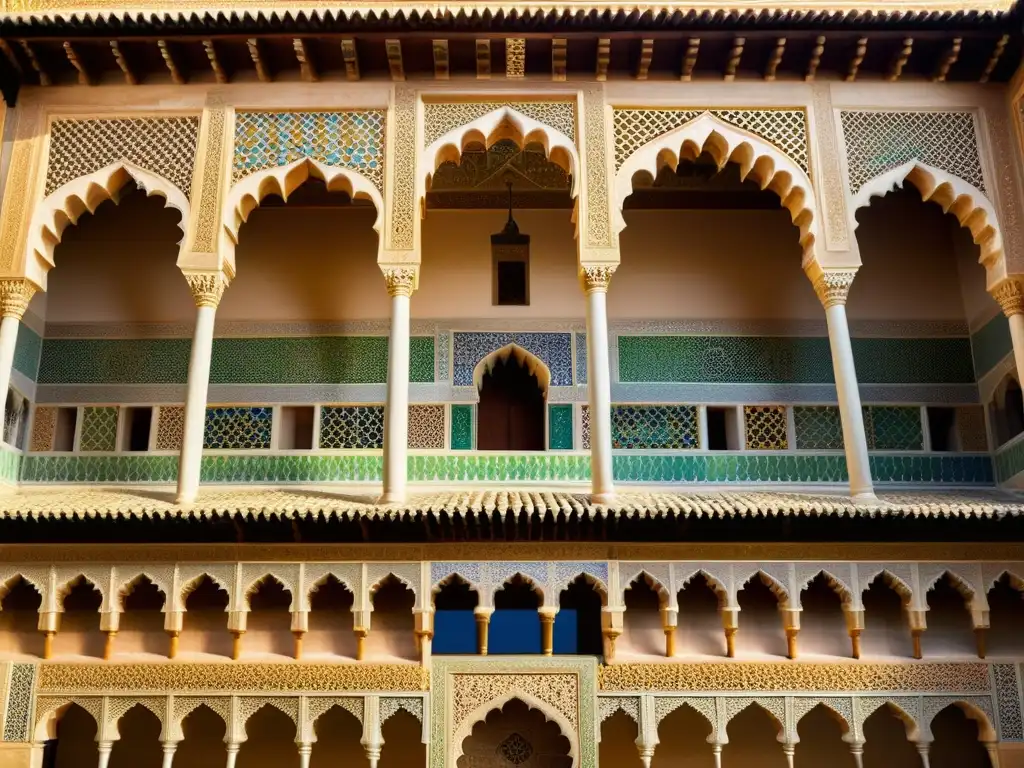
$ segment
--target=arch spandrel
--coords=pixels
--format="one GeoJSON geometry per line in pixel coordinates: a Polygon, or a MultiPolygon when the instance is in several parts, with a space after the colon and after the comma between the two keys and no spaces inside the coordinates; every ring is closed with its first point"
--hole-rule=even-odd
{"type": "Polygon", "coordinates": [[[959,223],[970,231],[974,243],[980,248],[979,262],[986,268],[987,288],[992,289],[1008,276],[1001,226],[993,203],[985,193],[967,181],[946,171],[917,160],[912,160],[878,175],[863,183],[853,197],[853,209],[857,210],[870,204],[872,198],[883,196],[908,182],[916,188],[924,201],[938,204],[944,212],[954,215],[959,223]]]}
{"type": "Polygon", "coordinates": [[[741,179],[752,179],[762,188],[778,194],[782,206],[789,211],[793,224],[797,227],[805,265],[816,260],[815,249],[820,225],[813,185],[806,171],[786,153],[773,144],[751,132],[733,126],[708,112],[704,112],[693,120],[659,135],[637,149],[622,162],[615,176],[612,192],[613,230],[619,234],[626,226],[622,211],[626,199],[633,191],[633,178],[638,172],[655,176],[662,167],[676,168],[681,161],[696,159],[703,152],[709,152],[720,168],[733,161],[739,165],[741,179]]]}
{"type": "Polygon", "coordinates": [[[20,270],[16,269],[45,290],[48,271],[55,266],[54,252],[68,226],[76,224],[83,214],[95,212],[102,203],[111,200],[116,204],[129,181],[135,181],[149,196],[158,195],[166,199],[164,204],[181,212],[181,219],[178,225],[182,232],[182,238],[177,244],[183,249],[191,208],[187,196],[166,178],[123,159],[112,164],[63,184],[44,198],[34,209],[28,232],[25,261],[20,270]]]}

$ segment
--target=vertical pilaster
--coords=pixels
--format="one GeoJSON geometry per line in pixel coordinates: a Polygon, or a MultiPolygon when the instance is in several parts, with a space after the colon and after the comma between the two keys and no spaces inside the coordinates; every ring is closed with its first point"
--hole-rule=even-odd
{"type": "Polygon", "coordinates": [[[406,494],[407,477],[410,331],[410,299],[416,284],[417,270],[409,267],[382,267],[387,288],[391,301],[391,319],[389,345],[383,452],[383,491],[382,502],[387,503],[404,503],[406,494]]]}
{"type": "Polygon", "coordinates": [[[807,267],[807,273],[825,310],[841,419],[851,496],[866,499],[874,498],[863,417],[845,305],[848,293],[857,269],[822,270],[815,262],[807,267]]]}
{"type": "Polygon", "coordinates": [[[614,264],[581,266],[581,278],[587,301],[587,354],[591,441],[591,467],[592,495],[597,503],[609,502],[614,496],[611,423],[611,391],[606,298],[611,278],[616,268],[614,264]]]}

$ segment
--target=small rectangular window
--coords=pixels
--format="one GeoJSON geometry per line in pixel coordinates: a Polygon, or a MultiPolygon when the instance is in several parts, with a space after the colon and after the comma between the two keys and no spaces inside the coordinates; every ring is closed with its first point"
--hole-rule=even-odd
{"type": "Polygon", "coordinates": [[[717,451],[731,451],[740,450],[739,427],[740,422],[736,407],[726,406],[722,407],[707,407],[707,423],[708,429],[707,444],[708,450],[717,451]]]}
{"type": "Polygon", "coordinates": [[[280,409],[280,421],[278,447],[283,450],[309,450],[313,448],[314,406],[285,406],[280,409]]]}
{"type": "Polygon", "coordinates": [[[939,452],[954,451],[959,450],[956,419],[956,409],[951,407],[941,407],[929,406],[926,408],[928,422],[931,450],[939,452]]]}
{"type": "Polygon", "coordinates": [[[497,279],[498,305],[505,305],[520,306],[529,304],[527,293],[527,263],[523,261],[498,261],[497,266],[497,279]]]}
{"type": "Polygon", "coordinates": [[[149,446],[153,413],[153,407],[128,407],[123,409],[121,446],[123,451],[142,452],[149,450],[149,446]]]}
{"type": "Polygon", "coordinates": [[[78,411],[77,407],[63,407],[58,409],[56,425],[52,451],[70,452],[74,450],[75,433],[77,425],[78,411]]]}

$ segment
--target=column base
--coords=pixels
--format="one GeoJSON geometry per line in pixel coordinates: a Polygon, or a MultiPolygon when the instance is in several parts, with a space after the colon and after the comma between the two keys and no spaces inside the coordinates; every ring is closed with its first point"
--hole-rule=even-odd
{"type": "Polygon", "coordinates": [[[616,499],[616,495],[615,491],[610,491],[606,492],[598,492],[590,494],[592,503],[605,505],[613,503],[616,499]]]}
{"type": "Polygon", "coordinates": [[[851,489],[851,498],[856,501],[865,502],[878,501],[877,497],[873,489],[863,490],[859,490],[851,489]]]}
{"type": "Polygon", "coordinates": [[[400,505],[405,503],[407,498],[407,493],[404,491],[387,491],[383,492],[378,501],[379,504],[389,504],[400,505]]]}

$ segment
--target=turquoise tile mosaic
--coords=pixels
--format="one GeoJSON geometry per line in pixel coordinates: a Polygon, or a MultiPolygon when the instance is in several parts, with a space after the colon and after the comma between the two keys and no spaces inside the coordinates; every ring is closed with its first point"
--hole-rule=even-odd
{"type": "MultiPolygon", "coordinates": [[[[386,336],[325,336],[321,337],[225,338],[214,340],[211,367],[211,384],[376,384],[386,382],[388,340],[386,336]]],[[[38,381],[43,384],[137,384],[186,383],[190,339],[47,339],[43,344],[38,381]]],[[[410,380],[415,383],[434,382],[434,337],[416,336],[410,341],[410,380]]]]}
{"type": "Polygon", "coordinates": [[[319,447],[323,449],[378,449],[383,447],[384,431],[384,406],[326,406],[321,408],[319,447]]]}
{"type": "Polygon", "coordinates": [[[87,407],[82,409],[82,421],[79,439],[79,452],[89,452],[114,451],[116,447],[118,418],[118,407],[87,407]]]}
{"type": "Polygon", "coordinates": [[[22,322],[19,327],[15,350],[13,368],[35,382],[38,375],[43,342],[40,336],[22,322]]]}
{"type": "Polygon", "coordinates": [[[582,333],[575,333],[575,378],[577,384],[586,384],[588,375],[587,366],[587,357],[586,334],[582,333]]]}
{"type": "Polygon", "coordinates": [[[21,454],[5,446],[0,445],[0,483],[5,483],[12,484],[18,482],[21,472],[22,458],[21,454]]]}
{"type": "Polygon", "coordinates": [[[158,384],[186,382],[191,339],[46,339],[43,344],[38,379],[40,384],[78,383],[83,384],[158,384]]]}
{"type": "Polygon", "coordinates": [[[471,405],[453,405],[451,407],[451,449],[456,450],[471,450],[473,446],[474,409],[471,405]]]}
{"type": "Polygon", "coordinates": [[[574,429],[573,420],[573,406],[569,404],[550,404],[548,408],[548,428],[549,434],[548,447],[552,450],[572,450],[574,429]]]}
{"type": "Polygon", "coordinates": [[[1001,447],[995,452],[995,462],[997,479],[1001,483],[1006,482],[1022,471],[1024,471],[1024,438],[1020,438],[1001,447]]]}
{"type": "Polygon", "coordinates": [[[1004,358],[1012,352],[1012,341],[1010,336],[1008,319],[1000,312],[971,336],[971,342],[975,372],[978,379],[993,368],[1004,358]]]}
{"type": "Polygon", "coordinates": [[[696,449],[699,445],[699,433],[697,407],[686,405],[613,405],[611,411],[613,449],[696,449]]]}
{"type": "MultiPolygon", "coordinates": [[[[671,453],[617,454],[612,458],[616,481],[655,483],[844,483],[847,479],[843,455],[785,454],[687,454],[671,453]]],[[[417,482],[582,482],[590,479],[590,456],[583,453],[511,455],[475,454],[419,454],[408,457],[409,480],[417,482]]],[[[204,483],[377,482],[382,479],[382,456],[369,454],[341,456],[264,454],[203,456],[201,474],[204,483]]],[[[174,483],[177,471],[177,456],[28,456],[21,460],[23,482],[32,483],[109,482],[118,483],[174,483]]],[[[928,483],[970,485],[992,485],[993,466],[989,456],[875,454],[870,457],[872,475],[878,483],[928,483]]]]}
{"type": "Polygon", "coordinates": [[[282,166],[303,158],[310,158],[331,166],[350,168],[366,176],[383,193],[385,127],[386,113],[382,110],[336,112],[292,112],[282,113],[236,112],[233,175],[235,181],[249,174],[265,168],[282,166]]]}
{"type": "Polygon", "coordinates": [[[868,406],[863,408],[863,414],[868,450],[923,450],[923,431],[921,417],[921,408],[915,407],[878,406],[868,406]]]}
{"type": "Polygon", "coordinates": [[[793,408],[796,437],[796,450],[842,450],[844,446],[841,418],[839,408],[834,406],[798,406],[793,408]]]}
{"type": "Polygon", "coordinates": [[[128,456],[49,456],[27,455],[22,462],[22,482],[34,483],[105,482],[112,483],[173,483],[177,480],[178,456],[152,456],[135,454],[128,456]]]}
{"type": "MultiPolygon", "coordinates": [[[[618,337],[619,380],[623,382],[744,383],[831,383],[833,379],[831,354],[827,338],[804,338],[656,335],[618,337]]],[[[861,383],[972,383],[974,379],[969,339],[963,338],[915,339],[870,339],[853,339],[858,379],[861,383]]]]}
{"type": "Polygon", "coordinates": [[[240,450],[269,449],[271,445],[272,418],[273,410],[269,407],[213,407],[207,409],[206,414],[204,434],[204,449],[225,449],[240,450]]]}

